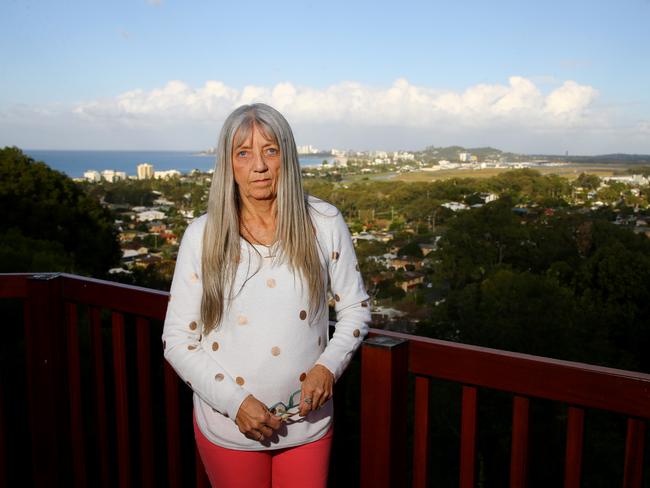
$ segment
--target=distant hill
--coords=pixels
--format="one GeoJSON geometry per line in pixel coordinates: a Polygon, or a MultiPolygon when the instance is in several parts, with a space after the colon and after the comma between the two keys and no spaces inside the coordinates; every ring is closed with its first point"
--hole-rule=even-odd
{"type": "Polygon", "coordinates": [[[533,156],[552,160],[559,160],[578,163],[603,164],[641,164],[645,165],[650,164],[650,155],[616,153],[618,154],[611,154],[590,156],[556,155],[537,155],[533,156]]]}
{"type": "Polygon", "coordinates": [[[522,161],[534,159],[543,159],[551,161],[561,161],[578,163],[601,164],[641,164],[646,165],[650,164],[650,155],[638,154],[627,154],[621,153],[591,156],[544,154],[524,154],[509,152],[505,152],[499,149],[491,147],[484,147],[468,148],[456,146],[441,147],[429,146],[421,151],[414,151],[417,157],[426,161],[434,161],[443,160],[458,161],[460,153],[469,153],[477,156],[479,161],[492,160],[522,161]]]}
{"type": "Polygon", "coordinates": [[[442,147],[430,146],[421,151],[415,151],[416,156],[426,161],[431,160],[435,161],[440,160],[458,161],[460,153],[470,153],[477,156],[480,161],[491,160],[497,160],[504,159],[510,161],[515,161],[529,159],[531,156],[502,151],[492,147],[487,147],[467,148],[460,146],[454,146],[442,147]]]}

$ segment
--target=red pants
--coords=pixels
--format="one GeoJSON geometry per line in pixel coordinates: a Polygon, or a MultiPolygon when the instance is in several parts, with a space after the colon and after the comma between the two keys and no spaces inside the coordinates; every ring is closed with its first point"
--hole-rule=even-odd
{"type": "Polygon", "coordinates": [[[325,436],[313,442],[302,445],[280,449],[255,451],[235,450],[221,447],[213,443],[202,434],[194,418],[194,431],[199,453],[211,484],[214,488],[325,488],[327,484],[329,461],[333,433],[332,426],[325,436]]]}

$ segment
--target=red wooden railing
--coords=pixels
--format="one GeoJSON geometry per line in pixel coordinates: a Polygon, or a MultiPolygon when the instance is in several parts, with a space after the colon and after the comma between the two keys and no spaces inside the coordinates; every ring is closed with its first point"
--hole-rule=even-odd
{"type": "MultiPolygon", "coordinates": [[[[28,411],[26,419],[31,437],[31,469],[33,486],[155,486],[162,480],[171,487],[188,486],[188,472],[197,487],[209,486],[200,460],[183,455],[182,440],[192,422],[180,422],[182,400],[190,393],[163,359],[161,349],[154,339],[159,338],[168,300],[168,293],[65,274],[0,274],[0,298],[22,300],[28,411]],[[165,443],[165,459],[156,459],[159,443],[165,443]],[[164,418],[164,434],[157,429],[154,417],[164,418]],[[160,399],[153,378],[161,371],[160,399]],[[110,312],[110,336],[101,318],[110,312]],[[80,323],[89,324],[87,337],[80,333],[80,323]]],[[[428,486],[430,391],[432,378],[462,384],[460,423],[460,487],[476,486],[477,423],[478,387],[497,390],[513,394],[510,487],[521,487],[527,484],[530,402],[537,398],[568,404],[564,487],[579,487],[581,482],[585,408],[615,412],[628,418],[622,487],[642,487],[645,429],[650,413],[650,375],[501,351],[372,329],[361,350],[360,483],[364,488],[403,486],[407,467],[407,432],[403,403],[409,392],[407,378],[414,375],[414,414],[418,427],[412,431],[412,486],[428,486]]],[[[0,487],[7,484],[9,440],[6,413],[13,396],[0,380],[0,487]]]]}
{"type": "Polygon", "coordinates": [[[510,479],[510,487],[524,487],[527,482],[528,454],[529,406],[531,398],[547,399],[570,405],[567,426],[564,487],[580,487],[583,428],[585,408],[593,408],[619,413],[628,417],[626,447],[622,487],[638,487],[642,485],[646,419],[650,418],[650,375],[459,344],[386,331],[373,332],[363,345],[362,365],[362,440],[374,449],[362,450],[362,486],[399,486],[405,462],[403,409],[399,400],[405,396],[405,379],[409,373],[416,375],[415,390],[415,415],[419,427],[414,433],[413,466],[413,487],[428,486],[426,428],[429,419],[428,392],[431,377],[462,383],[460,488],[475,486],[477,386],[513,393],[513,407],[510,479]],[[386,429],[376,430],[376,425],[383,425],[386,429]]]}

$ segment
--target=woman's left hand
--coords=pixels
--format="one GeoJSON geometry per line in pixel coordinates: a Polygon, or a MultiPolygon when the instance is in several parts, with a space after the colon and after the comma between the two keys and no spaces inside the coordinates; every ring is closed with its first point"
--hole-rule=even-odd
{"type": "Polygon", "coordinates": [[[299,415],[306,416],[311,410],[316,410],[326,403],[333,396],[334,376],[332,372],[324,366],[316,364],[307,374],[302,383],[299,415]],[[311,398],[311,403],[304,401],[311,398]]]}

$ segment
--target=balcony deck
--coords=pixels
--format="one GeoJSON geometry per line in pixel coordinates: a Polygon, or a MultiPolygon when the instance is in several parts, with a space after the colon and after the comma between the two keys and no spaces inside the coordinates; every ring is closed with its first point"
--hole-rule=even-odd
{"type": "MultiPolygon", "coordinates": [[[[191,393],[164,361],[159,338],[168,300],[168,293],[66,274],[0,274],[0,296],[4,304],[13,303],[15,316],[5,316],[6,340],[2,347],[0,381],[0,486],[64,486],[209,486],[191,440],[191,393]]],[[[610,412],[626,423],[624,456],[610,461],[621,465],[620,486],[644,487],[646,423],[650,415],[650,375],[442,341],[373,329],[349,369],[335,389],[335,448],[332,461],[332,486],[343,486],[349,476],[362,487],[439,486],[430,469],[431,453],[440,446],[431,445],[431,397],[437,381],[459,386],[457,466],[452,466],[456,487],[480,486],[477,448],[479,399],[485,390],[502,392],[512,399],[508,477],[510,487],[530,486],[531,403],[545,400],[566,408],[562,471],[564,487],[580,487],[583,482],[584,465],[585,413],[593,410],[610,412]],[[352,409],[359,420],[351,424],[344,414],[352,409]]],[[[587,466],[591,472],[603,466],[587,466]]]]}

